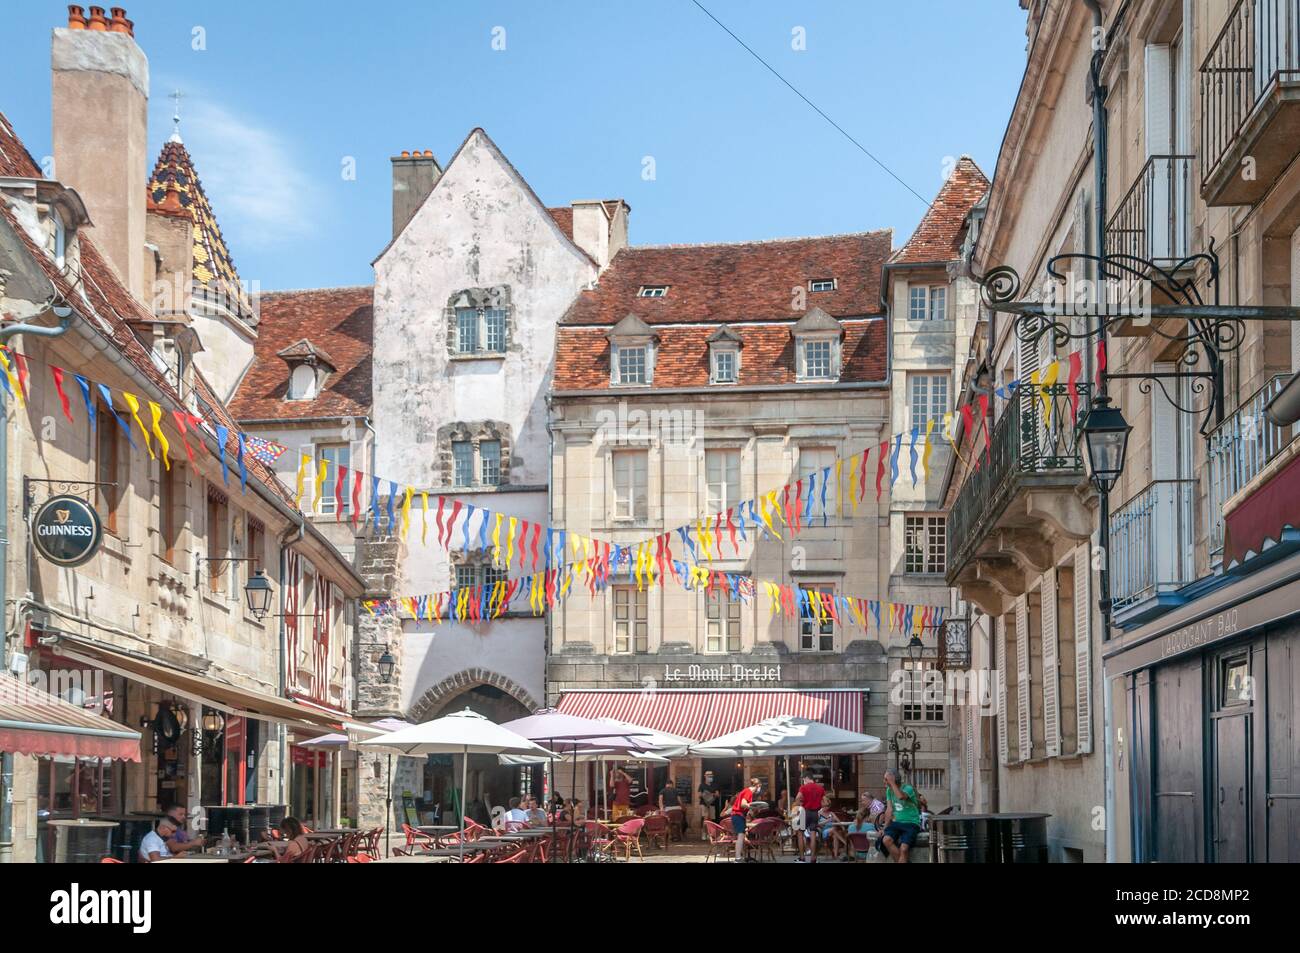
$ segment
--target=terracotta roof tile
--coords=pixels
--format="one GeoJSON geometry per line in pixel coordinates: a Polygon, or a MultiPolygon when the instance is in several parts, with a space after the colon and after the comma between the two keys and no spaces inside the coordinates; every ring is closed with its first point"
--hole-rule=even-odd
{"type": "Polygon", "coordinates": [[[680,322],[756,320],[796,318],[814,304],[836,317],[880,314],[880,270],[891,251],[892,231],[886,229],[858,234],[723,244],[627,247],[618,253],[593,290],[580,292],[562,320],[566,324],[613,324],[631,311],[650,324],[680,322]],[[835,291],[808,293],[803,308],[792,308],[793,288],[807,289],[810,280],[836,278],[835,291]],[[641,286],[669,285],[667,294],[661,298],[637,297],[641,286]]]}
{"type": "Polygon", "coordinates": [[[545,209],[569,240],[573,241],[573,211],[571,207],[556,207],[545,209]]]}
{"type": "Polygon", "coordinates": [[[368,415],[371,405],[371,347],[373,323],[373,290],[370,286],[262,293],[259,300],[260,318],[253,362],[240,384],[230,407],[240,420],[293,419],[368,415]],[[282,354],[298,355],[305,340],[317,354],[325,354],[333,369],[317,397],[303,401],[285,401],[291,368],[282,354]]]}
{"type": "Polygon", "coordinates": [[[973,160],[963,155],[947,179],[909,240],[891,259],[891,263],[945,262],[960,258],[964,221],[971,208],[982,198],[989,188],[989,181],[973,160]]]}

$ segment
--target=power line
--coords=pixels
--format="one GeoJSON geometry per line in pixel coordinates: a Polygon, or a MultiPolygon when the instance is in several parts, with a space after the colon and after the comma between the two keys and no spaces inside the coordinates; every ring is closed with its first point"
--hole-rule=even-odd
{"type": "Polygon", "coordinates": [[[890,176],[928,207],[929,201],[920,194],[882,161],[867,149],[855,138],[783,76],[701,3],[697,0],[691,0],[695,5],[729,35],[753,57],[848,140],[890,176]]]}

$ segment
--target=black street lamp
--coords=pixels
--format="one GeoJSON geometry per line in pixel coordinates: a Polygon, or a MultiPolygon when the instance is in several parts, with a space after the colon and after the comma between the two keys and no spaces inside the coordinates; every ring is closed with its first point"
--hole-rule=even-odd
{"type": "Polygon", "coordinates": [[[1123,471],[1129,435],[1132,429],[1119,409],[1111,406],[1109,395],[1101,394],[1095,398],[1082,424],[1082,432],[1087,444],[1087,458],[1090,473],[1094,483],[1102,494],[1109,493],[1123,471]]]}
{"type": "Polygon", "coordinates": [[[909,657],[913,663],[919,663],[923,657],[925,649],[922,640],[918,635],[914,633],[909,640],[906,651],[909,657]]]}
{"type": "Polygon", "coordinates": [[[378,660],[377,665],[380,682],[383,684],[390,684],[392,679],[395,667],[395,658],[391,653],[388,646],[385,647],[384,651],[378,660]]]}
{"type": "Polygon", "coordinates": [[[266,617],[270,610],[273,592],[269,581],[262,570],[258,570],[248,581],[244,588],[248,608],[255,618],[260,620],[266,617]]]}

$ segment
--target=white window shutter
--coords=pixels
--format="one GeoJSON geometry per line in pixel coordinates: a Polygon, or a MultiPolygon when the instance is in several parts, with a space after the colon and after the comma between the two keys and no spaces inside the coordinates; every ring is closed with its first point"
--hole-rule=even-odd
{"type": "MultiPolygon", "coordinates": [[[[1151,471],[1153,480],[1172,480],[1179,476],[1179,465],[1178,434],[1180,426],[1179,419],[1181,415],[1158,382],[1151,390],[1151,415],[1152,427],[1151,450],[1151,471]]],[[[1153,370],[1158,373],[1172,373],[1177,369],[1175,365],[1166,363],[1156,363],[1153,370]]],[[[1165,386],[1172,386],[1174,382],[1168,381],[1165,386]]]]}
{"type": "Polygon", "coordinates": [[[999,763],[1003,765],[1009,764],[1007,712],[1007,670],[1005,618],[999,615],[994,622],[994,645],[996,658],[997,686],[998,742],[999,763]]]}
{"type": "Polygon", "coordinates": [[[1145,47],[1145,118],[1146,156],[1167,155],[1172,151],[1173,131],[1171,124],[1171,52],[1168,44],[1150,44],[1145,47]]]}
{"type": "Polygon", "coordinates": [[[1057,572],[1054,566],[1042,575],[1040,590],[1041,599],[1044,724],[1046,753],[1049,758],[1059,756],[1061,752],[1061,736],[1059,718],[1059,685],[1057,603],[1057,572]]]}
{"type": "Polygon", "coordinates": [[[1015,610],[1017,682],[1018,730],[1018,760],[1028,760],[1032,757],[1031,736],[1031,702],[1030,681],[1028,600],[1026,595],[1022,595],[1017,598],[1015,610]]]}
{"type": "Polygon", "coordinates": [[[1078,753],[1083,754],[1091,753],[1092,747],[1091,704],[1091,631],[1092,609],[1092,577],[1090,544],[1085,543],[1076,547],[1074,561],[1074,596],[1076,669],[1075,674],[1078,753]]]}

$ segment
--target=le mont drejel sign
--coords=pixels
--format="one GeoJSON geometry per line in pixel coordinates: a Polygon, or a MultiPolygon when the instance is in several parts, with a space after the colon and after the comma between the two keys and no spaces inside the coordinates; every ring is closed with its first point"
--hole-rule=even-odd
{"type": "Polygon", "coordinates": [[[81,498],[68,495],[51,497],[36,512],[32,521],[32,537],[35,548],[42,557],[59,566],[74,567],[83,564],[97,552],[102,539],[102,524],[96,510],[81,498]]]}

